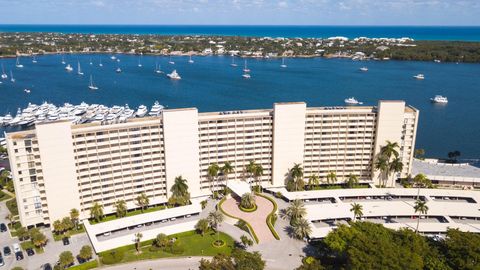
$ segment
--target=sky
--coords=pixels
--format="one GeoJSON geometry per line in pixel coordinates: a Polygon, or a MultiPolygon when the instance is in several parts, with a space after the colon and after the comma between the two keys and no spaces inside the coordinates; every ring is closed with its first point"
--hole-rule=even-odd
{"type": "Polygon", "coordinates": [[[469,25],[480,26],[480,0],[281,0],[277,1],[269,0],[29,0],[0,0],[0,24],[142,24],[173,25],[177,24],[210,25],[469,25]]]}

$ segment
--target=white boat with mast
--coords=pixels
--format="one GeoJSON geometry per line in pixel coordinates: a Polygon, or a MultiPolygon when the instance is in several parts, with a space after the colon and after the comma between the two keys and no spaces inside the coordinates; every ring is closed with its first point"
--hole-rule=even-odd
{"type": "Polygon", "coordinates": [[[13,74],[11,70],[10,71],[10,80],[13,84],[16,80],[13,76],[13,74]]]}
{"type": "Polygon", "coordinates": [[[101,62],[101,58],[100,57],[99,67],[103,67],[102,60],[101,62]]]}
{"type": "Polygon", "coordinates": [[[143,66],[141,62],[142,56],[141,54],[140,57],[139,57],[137,66],[140,67],[142,67],[143,66]]]}
{"type": "Polygon", "coordinates": [[[98,90],[98,87],[94,85],[93,81],[93,77],[94,76],[90,75],[90,83],[88,87],[90,90],[98,90]]]}
{"type": "Polygon", "coordinates": [[[92,59],[90,58],[89,60],[89,64],[92,65],[93,65],[92,59]]]}
{"type": "Polygon", "coordinates": [[[81,66],[78,60],[77,65],[77,70],[78,68],[77,73],[79,75],[84,75],[84,74],[81,70],[81,66]]]}
{"type": "Polygon", "coordinates": [[[348,105],[360,105],[364,103],[362,102],[360,102],[353,97],[350,97],[344,100],[344,102],[348,105]]]}
{"type": "Polygon", "coordinates": [[[168,63],[173,65],[174,64],[175,64],[174,60],[173,62],[170,55],[169,57],[169,62],[168,63]]]}
{"type": "Polygon", "coordinates": [[[251,71],[248,67],[247,65],[247,61],[245,58],[244,63],[244,67],[243,71],[246,73],[250,72],[251,71]]]}
{"type": "Polygon", "coordinates": [[[171,79],[176,80],[180,80],[181,78],[179,74],[178,74],[176,70],[173,70],[171,73],[167,74],[167,78],[168,77],[171,79]]]}
{"type": "Polygon", "coordinates": [[[62,55],[62,61],[61,62],[64,66],[66,63],[65,58],[63,53],[62,55]]]}
{"type": "Polygon", "coordinates": [[[194,60],[192,60],[192,55],[190,54],[189,58],[188,63],[194,63],[194,60]]]}
{"type": "Polygon", "coordinates": [[[285,59],[283,56],[282,60],[282,64],[279,66],[282,68],[286,68],[287,66],[285,63],[285,59]]]}
{"type": "Polygon", "coordinates": [[[154,71],[156,72],[154,73],[160,74],[164,72],[162,71],[161,70],[161,66],[157,63],[156,62],[156,67],[154,71]]]}
{"type": "Polygon", "coordinates": [[[241,76],[246,79],[250,79],[251,77],[251,75],[247,73],[245,73],[241,76]]]}
{"type": "Polygon", "coordinates": [[[20,63],[19,57],[17,57],[16,62],[16,67],[18,68],[22,68],[25,67],[21,64],[20,63]]]}
{"type": "Polygon", "coordinates": [[[32,63],[37,63],[37,62],[36,58],[35,53],[32,58],[32,63]]]}
{"type": "Polygon", "coordinates": [[[232,53],[231,57],[232,55],[232,64],[231,62],[230,66],[235,67],[239,66],[235,63],[235,57],[232,53]]]}
{"type": "Polygon", "coordinates": [[[4,66],[2,62],[2,71],[1,78],[3,79],[7,79],[8,77],[8,76],[5,72],[4,66]]]}

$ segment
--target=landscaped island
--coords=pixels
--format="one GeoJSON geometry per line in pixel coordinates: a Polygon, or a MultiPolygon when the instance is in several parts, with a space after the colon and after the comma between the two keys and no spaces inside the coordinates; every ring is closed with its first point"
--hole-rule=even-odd
{"type": "Polygon", "coordinates": [[[176,55],[234,55],[244,57],[338,57],[360,60],[372,59],[377,60],[405,60],[463,62],[480,62],[480,42],[446,41],[418,41],[408,38],[367,38],[363,37],[352,39],[341,37],[319,38],[281,38],[259,37],[218,36],[158,35],[104,34],[71,34],[49,33],[0,33],[0,57],[14,57],[18,55],[61,53],[106,53],[113,54],[118,53],[141,54],[176,55]]]}

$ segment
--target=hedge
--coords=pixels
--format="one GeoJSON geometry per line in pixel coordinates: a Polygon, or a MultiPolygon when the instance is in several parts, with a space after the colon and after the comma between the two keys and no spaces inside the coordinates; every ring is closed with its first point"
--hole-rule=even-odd
{"type": "Polygon", "coordinates": [[[275,201],[271,198],[265,195],[258,193],[255,194],[268,200],[273,204],[274,208],[271,213],[267,216],[266,221],[267,225],[269,228],[271,232],[277,240],[280,240],[280,238],[278,234],[274,228],[274,226],[272,223],[272,218],[273,216],[276,212],[278,208],[278,207],[275,201]]]}
{"type": "Polygon", "coordinates": [[[222,207],[223,202],[225,201],[227,197],[224,197],[219,203],[218,205],[221,212],[225,215],[229,217],[234,219],[241,220],[246,224],[249,230],[251,235],[254,239],[257,244],[259,243],[259,241],[258,237],[253,229],[249,223],[242,219],[231,215],[225,212],[222,207]]]}
{"type": "Polygon", "coordinates": [[[78,265],[68,268],[68,270],[86,270],[93,269],[98,267],[98,261],[96,260],[91,260],[93,261],[86,262],[82,264],[78,265]]]}
{"type": "Polygon", "coordinates": [[[257,210],[257,206],[258,205],[254,204],[254,207],[249,209],[250,208],[245,208],[240,205],[239,204],[239,209],[244,212],[251,213],[249,212],[253,212],[257,210]]]}

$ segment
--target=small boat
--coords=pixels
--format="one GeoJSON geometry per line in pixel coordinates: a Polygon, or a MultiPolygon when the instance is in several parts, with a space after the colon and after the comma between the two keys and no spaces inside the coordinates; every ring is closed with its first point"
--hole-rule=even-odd
{"type": "Polygon", "coordinates": [[[235,63],[235,57],[236,56],[232,55],[232,64],[231,62],[230,66],[235,67],[239,66],[235,63]]]}
{"type": "Polygon", "coordinates": [[[435,59],[434,62],[436,63],[440,63],[442,61],[438,59],[435,59]]]}
{"type": "Polygon", "coordinates": [[[245,73],[241,76],[246,79],[250,79],[251,77],[251,75],[247,73],[245,73]]]}
{"type": "Polygon", "coordinates": [[[20,65],[19,57],[17,57],[16,62],[16,67],[19,68],[23,68],[24,67],[21,63],[20,65]]]}
{"type": "Polygon", "coordinates": [[[140,105],[137,110],[135,114],[137,117],[141,117],[145,116],[148,112],[148,110],[146,106],[144,105],[140,105]]]}
{"type": "Polygon", "coordinates": [[[37,63],[36,57],[37,56],[33,55],[32,63],[37,63]]]}
{"type": "Polygon", "coordinates": [[[10,72],[10,81],[13,83],[16,81],[14,77],[13,78],[13,74],[11,70],[10,72]]]}
{"type": "Polygon", "coordinates": [[[176,70],[173,70],[171,73],[167,74],[167,78],[168,77],[171,79],[176,80],[180,80],[181,78],[179,74],[178,74],[176,70]]]}
{"type": "Polygon", "coordinates": [[[143,66],[141,62],[141,56],[138,61],[138,65],[136,66],[141,67],[143,66]]]}
{"type": "Polygon", "coordinates": [[[119,67],[116,69],[116,73],[121,73],[122,71],[120,67],[119,67]]]}
{"type": "Polygon", "coordinates": [[[448,101],[447,97],[446,97],[439,95],[434,96],[436,97],[430,98],[430,99],[432,103],[444,104],[448,103],[448,101]]]}
{"type": "Polygon", "coordinates": [[[285,58],[282,58],[282,64],[279,66],[282,68],[286,68],[287,66],[285,63],[285,58]]]}
{"type": "Polygon", "coordinates": [[[63,53],[62,56],[62,60],[61,62],[64,66],[66,64],[65,59],[63,53]]]}
{"type": "Polygon", "coordinates": [[[169,62],[168,63],[173,65],[174,64],[175,64],[174,60],[173,62],[170,55],[169,60],[169,62]]]}
{"type": "Polygon", "coordinates": [[[250,72],[251,71],[247,66],[247,60],[245,59],[244,63],[244,67],[243,71],[246,72],[250,72]]]}
{"type": "Polygon", "coordinates": [[[194,60],[192,60],[192,56],[190,54],[190,59],[189,57],[188,63],[194,63],[194,60]]]}
{"type": "Polygon", "coordinates": [[[28,94],[32,91],[29,89],[25,88],[24,91],[24,92],[28,94]]]}
{"type": "Polygon", "coordinates": [[[163,73],[161,70],[161,68],[159,64],[157,62],[156,64],[155,73],[159,74],[163,73]]]}
{"type": "Polygon", "coordinates": [[[90,77],[90,83],[88,87],[89,89],[94,90],[98,90],[98,87],[94,85],[93,80],[93,78],[91,74],[90,77]]]}
{"type": "Polygon", "coordinates": [[[360,105],[364,103],[360,102],[353,97],[350,97],[344,100],[344,102],[348,105],[360,105]]]}
{"type": "Polygon", "coordinates": [[[1,79],[7,79],[8,77],[8,76],[5,72],[3,62],[2,64],[2,70],[1,79]]]}
{"type": "Polygon", "coordinates": [[[103,65],[101,59],[100,60],[99,67],[103,67],[103,65]]]}
{"type": "Polygon", "coordinates": [[[89,64],[89,65],[93,65],[92,59],[90,57],[89,64]]]}
{"type": "Polygon", "coordinates": [[[116,60],[117,59],[116,56],[112,55],[110,58],[112,59],[110,60],[116,60]]]}
{"type": "Polygon", "coordinates": [[[424,80],[425,78],[424,74],[418,74],[412,77],[415,77],[413,78],[420,80],[424,80]]]}
{"type": "Polygon", "coordinates": [[[361,66],[360,71],[367,72],[368,70],[368,68],[366,67],[362,67],[361,66]]]}
{"type": "Polygon", "coordinates": [[[69,72],[73,71],[73,69],[70,64],[67,64],[67,66],[65,68],[66,71],[69,72]]]}
{"type": "Polygon", "coordinates": [[[83,75],[85,74],[81,71],[81,67],[79,62],[78,61],[77,67],[78,71],[77,72],[78,75],[83,75]]]}

